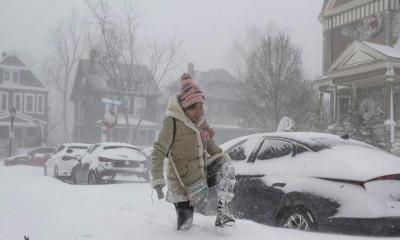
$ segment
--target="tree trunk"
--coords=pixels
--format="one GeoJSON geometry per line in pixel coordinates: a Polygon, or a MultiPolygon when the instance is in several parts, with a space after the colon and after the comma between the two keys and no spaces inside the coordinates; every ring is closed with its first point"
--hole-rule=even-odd
{"type": "Polygon", "coordinates": [[[68,96],[66,90],[65,91],[63,94],[63,105],[62,109],[63,119],[64,141],[69,142],[69,131],[68,127],[67,104],[68,96]]]}

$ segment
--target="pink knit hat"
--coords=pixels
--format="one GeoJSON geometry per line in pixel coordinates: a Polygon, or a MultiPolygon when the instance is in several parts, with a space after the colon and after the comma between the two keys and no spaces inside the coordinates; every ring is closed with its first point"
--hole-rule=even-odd
{"type": "Polygon", "coordinates": [[[189,74],[185,73],[181,76],[180,97],[180,101],[182,108],[186,108],[195,103],[200,102],[204,102],[205,98],[202,92],[195,83],[194,81],[189,74]]]}

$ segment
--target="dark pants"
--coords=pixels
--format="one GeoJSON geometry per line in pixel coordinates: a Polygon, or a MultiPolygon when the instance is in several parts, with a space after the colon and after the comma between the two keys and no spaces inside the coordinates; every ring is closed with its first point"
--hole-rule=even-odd
{"type": "Polygon", "coordinates": [[[185,201],[183,202],[178,202],[174,203],[175,209],[176,209],[177,219],[177,229],[180,230],[186,230],[190,228],[192,224],[193,219],[194,207],[192,206],[190,206],[190,202],[189,201],[185,201]]]}

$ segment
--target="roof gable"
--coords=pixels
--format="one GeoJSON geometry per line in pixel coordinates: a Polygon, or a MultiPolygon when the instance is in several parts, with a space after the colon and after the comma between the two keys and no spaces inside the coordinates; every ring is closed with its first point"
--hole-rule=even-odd
{"type": "Polygon", "coordinates": [[[351,67],[372,62],[385,60],[389,57],[380,51],[372,47],[364,42],[355,41],[348,47],[344,51],[331,66],[328,71],[330,72],[351,67]]]}
{"type": "Polygon", "coordinates": [[[360,50],[361,51],[355,52],[347,61],[346,60],[342,66],[343,67],[347,67],[364,63],[373,61],[378,60],[378,59],[364,51],[360,50]]]}
{"type": "Polygon", "coordinates": [[[7,55],[0,60],[0,64],[12,66],[26,67],[18,57],[14,55],[7,55]]]}
{"type": "Polygon", "coordinates": [[[323,5],[320,16],[325,16],[337,14],[355,7],[363,5],[367,3],[376,0],[326,0],[323,5]]]}
{"type": "Polygon", "coordinates": [[[28,87],[42,88],[46,89],[48,87],[41,80],[37,78],[31,69],[29,69],[15,53],[11,53],[9,54],[3,54],[1,58],[0,59],[0,72],[2,68],[3,69],[11,70],[20,72],[19,73],[19,85],[14,85],[17,87],[28,87]]]}

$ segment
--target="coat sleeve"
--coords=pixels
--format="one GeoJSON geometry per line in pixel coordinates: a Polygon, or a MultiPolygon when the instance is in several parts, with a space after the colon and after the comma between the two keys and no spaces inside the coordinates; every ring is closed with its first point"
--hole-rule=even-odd
{"type": "Polygon", "coordinates": [[[207,146],[207,151],[211,157],[212,156],[223,152],[221,148],[216,144],[212,138],[208,141],[207,146]]]}
{"type": "Polygon", "coordinates": [[[161,130],[156,141],[153,145],[152,160],[151,175],[152,173],[152,187],[158,185],[165,186],[165,181],[163,172],[164,160],[166,158],[167,152],[169,148],[172,143],[173,135],[173,119],[170,117],[166,117],[163,122],[163,125],[161,130]]]}

